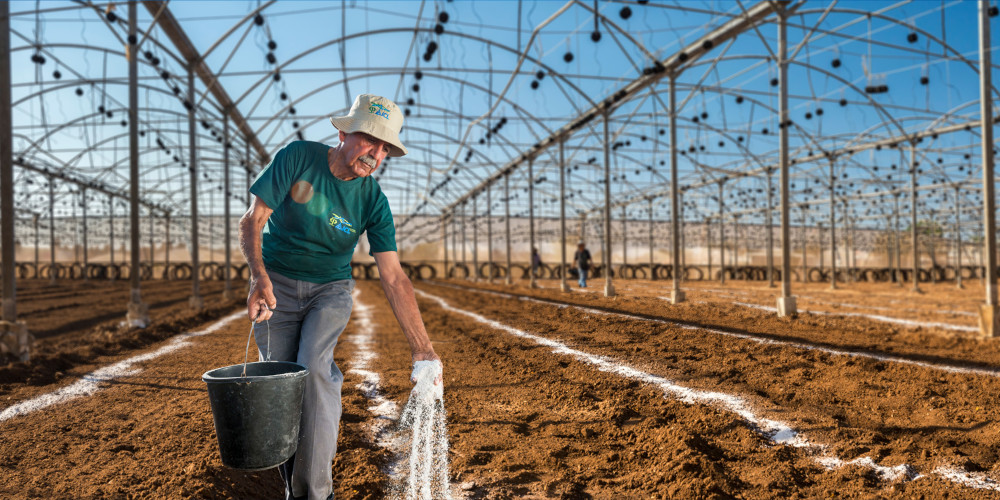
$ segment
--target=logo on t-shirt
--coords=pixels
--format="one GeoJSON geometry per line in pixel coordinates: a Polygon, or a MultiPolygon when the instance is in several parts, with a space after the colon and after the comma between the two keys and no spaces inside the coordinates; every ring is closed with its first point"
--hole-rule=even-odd
{"type": "Polygon", "coordinates": [[[336,213],[332,213],[328,223],[333,227],[347,234],[357,233],[356,232],[351,223],[336,213]]]}

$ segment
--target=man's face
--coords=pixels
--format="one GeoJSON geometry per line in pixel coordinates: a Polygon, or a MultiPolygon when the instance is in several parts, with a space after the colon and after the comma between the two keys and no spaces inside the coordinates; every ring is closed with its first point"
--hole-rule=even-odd
{"type": "Polygon", "coordinates": [[[390,151],[388,143],[362,132],[347,134],[341,130],[339,137],[343,145],[342,152],[345,161],[353,174],[359,177],[369,176],[379,167],[390,151]]]}

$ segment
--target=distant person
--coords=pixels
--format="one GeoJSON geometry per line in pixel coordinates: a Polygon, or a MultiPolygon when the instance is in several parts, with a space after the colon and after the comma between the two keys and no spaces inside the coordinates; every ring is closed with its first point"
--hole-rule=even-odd
{"type": "Polygon", "coordinates": [[[279,468],[287,499],[332,500],[332,463],[335,455],[341,414],[342,373],[334,361],[334,348],[351,315],[353,302],[350,263],[360,235],[365,232],[379,272],[382,288],[411,349],[411,362],[439,360],[428,337],[415,298],[412,284],[401,267],[397,252],[393,219],[388,200],[372,175],[387,157],[400,157],[407,153],[398,136],[403,123],[403,113],[391,100],[371,94],[358,95],[347,115],[330,119],[339,132],[339,145],[332,147],[317,142],[295,141],[280,150],[251,186],[251,206],[240,221],[240,243],[250,271],[248,314],[254,322],[258,349],[264,353],[266,337],[270,339],[269,350],[273,360],[298,362],[308,367],[297,453],[279,468]],[[270,334],[266,334],[263,320],[269,320],[270,334]]]}
{"type": "Polygon", "coordinates": [[[586,249],[584,241],[579,241],[577,250],[574,255],[573,265],[577,269],[579,278],[578,283],[580,287],[586,287],[587,274],[592,264],[592,260],[590,252],[586,249]]]}
{"type": "Polygon", "coordinates": [[[533,247],[531,255],[531,270],[532,274],[536,279],[538,276],[538,270],[542,263],[541,258],[539,254],[538,249],[533,247]]]}

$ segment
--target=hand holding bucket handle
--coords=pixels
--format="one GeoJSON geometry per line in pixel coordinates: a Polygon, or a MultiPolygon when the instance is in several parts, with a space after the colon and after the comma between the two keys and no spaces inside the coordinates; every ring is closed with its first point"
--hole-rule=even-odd
{"type": "Polygon", "coordinates": [[[248,317],[255,322],[266,321],[271,317],[272,311],[276,306],[276,301],[273,291],[273,286],[268,276],[265,274],[251,278],[250,288],[247,301],[248,309],[248,317]]]}
{"type": "MultiPolygon", "coordinates": [[[[259,309],[251,324],[250,332],[245,351],[245,357],[241,377],[246,377],[246,365],[247,365],[250,342],[254,332],[254,325],[259,322],[259,318],[263,315],[265,311],[268,312],[268,317],[270,317],[270,312],[265,304],[264,306],[259,309]]],[[[270,337],[269,321],[265,321],[267,332],[267,349],[265,361],[270,361],[269,337],[270,337]]]]}

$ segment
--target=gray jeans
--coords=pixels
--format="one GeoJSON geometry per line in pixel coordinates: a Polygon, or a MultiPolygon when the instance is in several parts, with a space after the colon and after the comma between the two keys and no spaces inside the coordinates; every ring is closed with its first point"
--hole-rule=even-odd
{"type": "Polygon", "coordinates": [[[285,483],[287,498],[307,498],[313,500],[332,499],[332,462],[335,455],[341,414],[341,389],[344,376],[334,361],[334,348],[350,317],[353,303],[351,294],[355,283],[349,279],[320,284],[291,279],[268,269],[276,301],[276,307],[269,321],[270,335],[266,323],[256,323],[254,332],[257,346],[263,360],[267,354],[269,337],[271,361],[293,361],[304,365],[310,370],[306,380],[297,453],[278,468],[285,483]]]}

